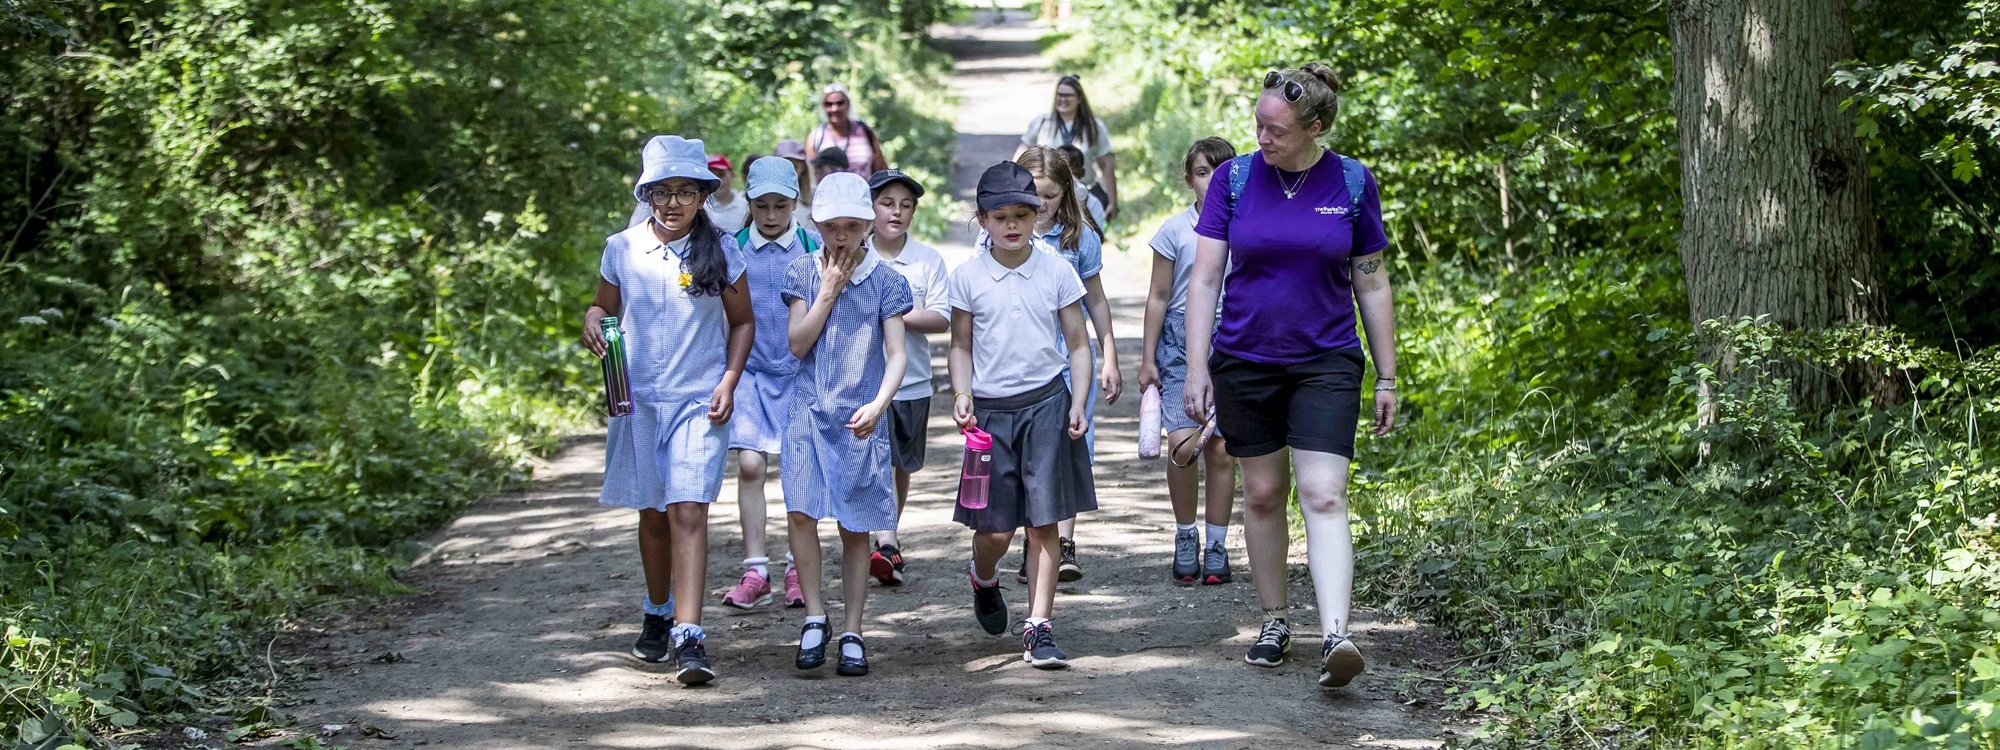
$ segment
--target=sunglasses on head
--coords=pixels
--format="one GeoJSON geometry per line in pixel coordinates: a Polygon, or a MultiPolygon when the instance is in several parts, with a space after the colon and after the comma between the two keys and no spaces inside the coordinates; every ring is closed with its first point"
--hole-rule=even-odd
{"type": "Polygon", "coordinates": [[[1295,81],[1286,80],[1278,71],[1273,70],[1267,73],[1263,86],[1266,90],[1283,86],[1282,94],[1287,102],[1296,103],[1304,96],[1304,89],[1302,85],[1295,81]]]}

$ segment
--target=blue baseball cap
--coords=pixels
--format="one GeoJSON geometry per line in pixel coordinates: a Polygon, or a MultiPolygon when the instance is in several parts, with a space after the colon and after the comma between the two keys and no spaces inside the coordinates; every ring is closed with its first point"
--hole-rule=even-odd
{"type": "Polygon", "coordinates": [[[796,199],[799,195],[800,189],[796,168],[789,159],[777,156],[758,158],[750,164],[746,179],[745,199],[753,199],[775,193],[787,198],[796,199]]]}
{"type": "Polygon", "coordinates": [[[707,190],[715,190],[721,182],[708,167],[708,158],[703,141],[696,139],[686,139],[676,135],[664,135],[651,138],[642,149],[642,168],[634,190],[634,199],[645,203],[644,189],[651,184],[674,178],[685,178],[702,183],[707,190]]]}
{"type": "Polygon", "coordinates": [[[976,198],[979,209],[987,211],[1010,205],[1027,205],[1038,209],[1044,204],[1036,190],[1033,175],[1018,163],[1006,161],[987,168],[977,183],[976,198]]]}

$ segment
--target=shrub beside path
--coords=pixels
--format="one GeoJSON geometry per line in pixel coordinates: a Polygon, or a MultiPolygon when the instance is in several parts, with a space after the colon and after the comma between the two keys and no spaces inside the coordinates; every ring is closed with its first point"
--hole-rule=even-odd
{"type": "MultiPolygon", "coordinates": [[[[929,468],[917,476],[903,536],[912,580],[901,588],[873,588],[868,606],[871,677],[845,678],[791,667],[801,612],[769,607],[743,615],[712,605],[703,613],[720,679],[706,688],[683,689],[660,667],[629,658],[642,593],[632,514],[594,504],[602,478],[602,435],[580,436],[536,470],[537,480],[522,491],[487,499],[434,537],[435,550],[404,578],[423,592],[373,607],[295,645],[317,669],[288,710],[306,731],[340,725],[325,742],[353,747],[448,747],[457,750],[522,750],[558,747],[793,748],[1093,748],[1112,747],[1273,748],[1323,745],[1386,748],[1437,748],[1452,716],[1436,708],[1435,666],[1450,655],[1440,633],[1361,610],[1355,629],[1371,671],[1345,691],[1322,691],[1313,684],[1317,639],[1299,637],[1292,664],[1273,670],[1254,669],[1240,660],[1259,627],[1238,527],[1230,538],[1238,583],[1185,589],[1167,580],[1172,525],[1160,463],[1136,460],[1136,395],[1098,409],[1098,512],[1084,517],[1077,532],[1087,578],[1063,589],[1056,614],[1061,643],[1075,659],[1067,672],[1039,672],[1022,663],[1015,638],[986,636],[972,620],[965,571],[969,535],[950,521],[958,446],[944,398],[934,399],[929,468]]],[[[1046,104],[1052,77],[1025,20],[1012,14],[1004,24],[941,28],[936,35],[961,63],[953,84],[961,99],[959,164],[951,194],[966,200],[981,168],[1011,155],[1020,125],[1046,104]]],[[[1145,250],[1108,254],[1107,285],[1116,303],[1127,384],[1136,378],[1145,250]]],[[[711,604],[735,580],[742,555],[731,476],[711,514],[711,604]]],[[[1304,629],[1316,628],[1309,588],[1301,580],[1292,593],[1304,629]]],[[[771,482],[773,553],[783,553],[782,500],[771,482]]],[[[969,233],[957,229],[942,247],[953,261],[969,255],[969,233]]],[[[838,618],[837,544],[829,556],[827,590],[838,618]]],[[[1026,593],[1008,580],[1012,609],[1021,617],[1026,593]]]]}

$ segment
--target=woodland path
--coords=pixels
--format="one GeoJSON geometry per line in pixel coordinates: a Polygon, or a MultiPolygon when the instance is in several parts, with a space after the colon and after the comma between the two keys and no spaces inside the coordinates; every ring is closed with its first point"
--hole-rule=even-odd
{"type": "MultiPolygon", "coordinates": [[[[639,664],[626,653],[638,630],[637,603],[642,594],[632,515],[598,506],[603,436],[578,436],[536,470],[537,480],[522,491],[487,499],[431,538],[436,550],[404,578],[424,593],[378,605],[297,645],[318,669],[289,710],[307,728],[342,725],[326,742],[354,747],[447,747],[456,750],[518,750],[575,747],[771,748],[1438,747],[1452,716],[1436,708],[1434,665],[1451,654],[1437,632],[1360,610],[1354,630],[1370,661],[1369,672],[1345,691],[1322,691],[1313,683],[1317,617],[1304,581],[1291,588],[1301,630],[1293,663],[1273,671],[1249,667],[1241,658],[1259,627],[1238,527],[1229,538],[1239,580],[1233,585],[1185,588],[1167,580],[1172,521],[1163,486],[1164,463],[1136,460],[1136,394],[1098,410],[1097,484],[1102,511],[1083,517],[1078,534],[1086,579],[1065,587],[1056,607],[1061,642],[1074,659],[1068,672],[1038,672],[1022,662],[1015,638],[986,636],[973,621],[964,570],[970,536],[951,521],[957,450],[946,398],[934,399],[929,468],[918,475],[902,534],[912,580],[900,588],[873,587],[867,609],[872,676],[856,679],[791,668],[801,611],[769,607],[742,615],[713,604],[740,573],[733,473],[712,513],[707,631],[720,677],[711,687],[683,689],[659,666],[639,664]]],[[[1053,76],[1039,50],[1040,32],[1014,11],[999,22],[982,10],[968,26],[938,28],[936,40],[957,59],[959,163],[951,193],[967,202],[981,168],[1009,157],[1028,118],[1047,106],[1053,76]]],[[[1107,253],[1106,285],[1118,311],[1119,350],[1128,386],[1136,379],[1146,249],[1107,253]]],[[[776,480],[771,481],[773,550],[783,551],[782,503],[776,480]]],[[[833,616],[839,617],[838,549],[833,543],[826,578],[833,616]]],[[[963,228],[939,245],[953,263],[971,254],[963,228]]],[[[1006,580],[1017,618],[1025,592],[1006,580]]],[[[935,337],[939,379],[944,377],[942,337],[935,337]]]]}

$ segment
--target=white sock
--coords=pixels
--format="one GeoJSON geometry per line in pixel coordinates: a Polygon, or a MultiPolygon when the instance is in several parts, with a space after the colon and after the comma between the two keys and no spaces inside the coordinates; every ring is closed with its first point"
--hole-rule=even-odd
{"type": "Polygon", "coordinates": [[[860,658],[864,656],[863,645],[859,642],[860,634],[849,631],[842,633],[842,637],[843,641],[840,647],[840,653],[843,658],[860,658]],[[852,642],[846,642],[845,639],[850,636],[858,640],[852,642]]]}
{"type": "MultiPolygon", "coordinates": [[[[822,629],[805,629],[801,634],[800,649],[811,649],[819,647],[824,641],[826,631],[822,629]]],[[[803,621],[808,624],[818,623],[823,625],[828,623],[828,617],[824,615],[818,616],[806,616],[803,621]]]]}
{"type": "Polygon", "coordinates": [[[995,577],[988,579],[982,579],[977,575],[976,568],[976,563],[969,563],[969,569],[973,580],[976,585],[981,588],[989,588],[998,584],[998,577],[997,570],[995,577]]]}
{"type": "Polygon", "coordinates": [[[1024,619],[1024,622],[1028,628],[1032,628],[1041,625],[1041,624],[1051,622],[1050,618],[1045,618],[1029,617],[1024,619]]]}
{"type": "Polygon", "coordinates": [[[1226,540],[1228,531],[1228,527],[1225,525],[1206,524],[1207,546],[1211,546],[1222,545],[1226,547],[1226,540]]]}
{"type": "Polygon", "coordinates": [[[796,567],[793,555],[788,552],[785,557],[786,559],[786,570],[789,572],[796,567]]]}
{"type": "Polygon", "coordinates": [[[1177,524],[1177,535],[1184,535],[1196,533],[1197,528],[1196,524],[1189,523],[1191,524],[1177,524]]]}
{"type": "Polygon", "coordinates": [[[756,557],[754,558],[746,558],[742,563],[749,569],[754,570],[758,573],[760,577],[769,578],[768,565],[769,561],[769,557],[756,557]]]}

